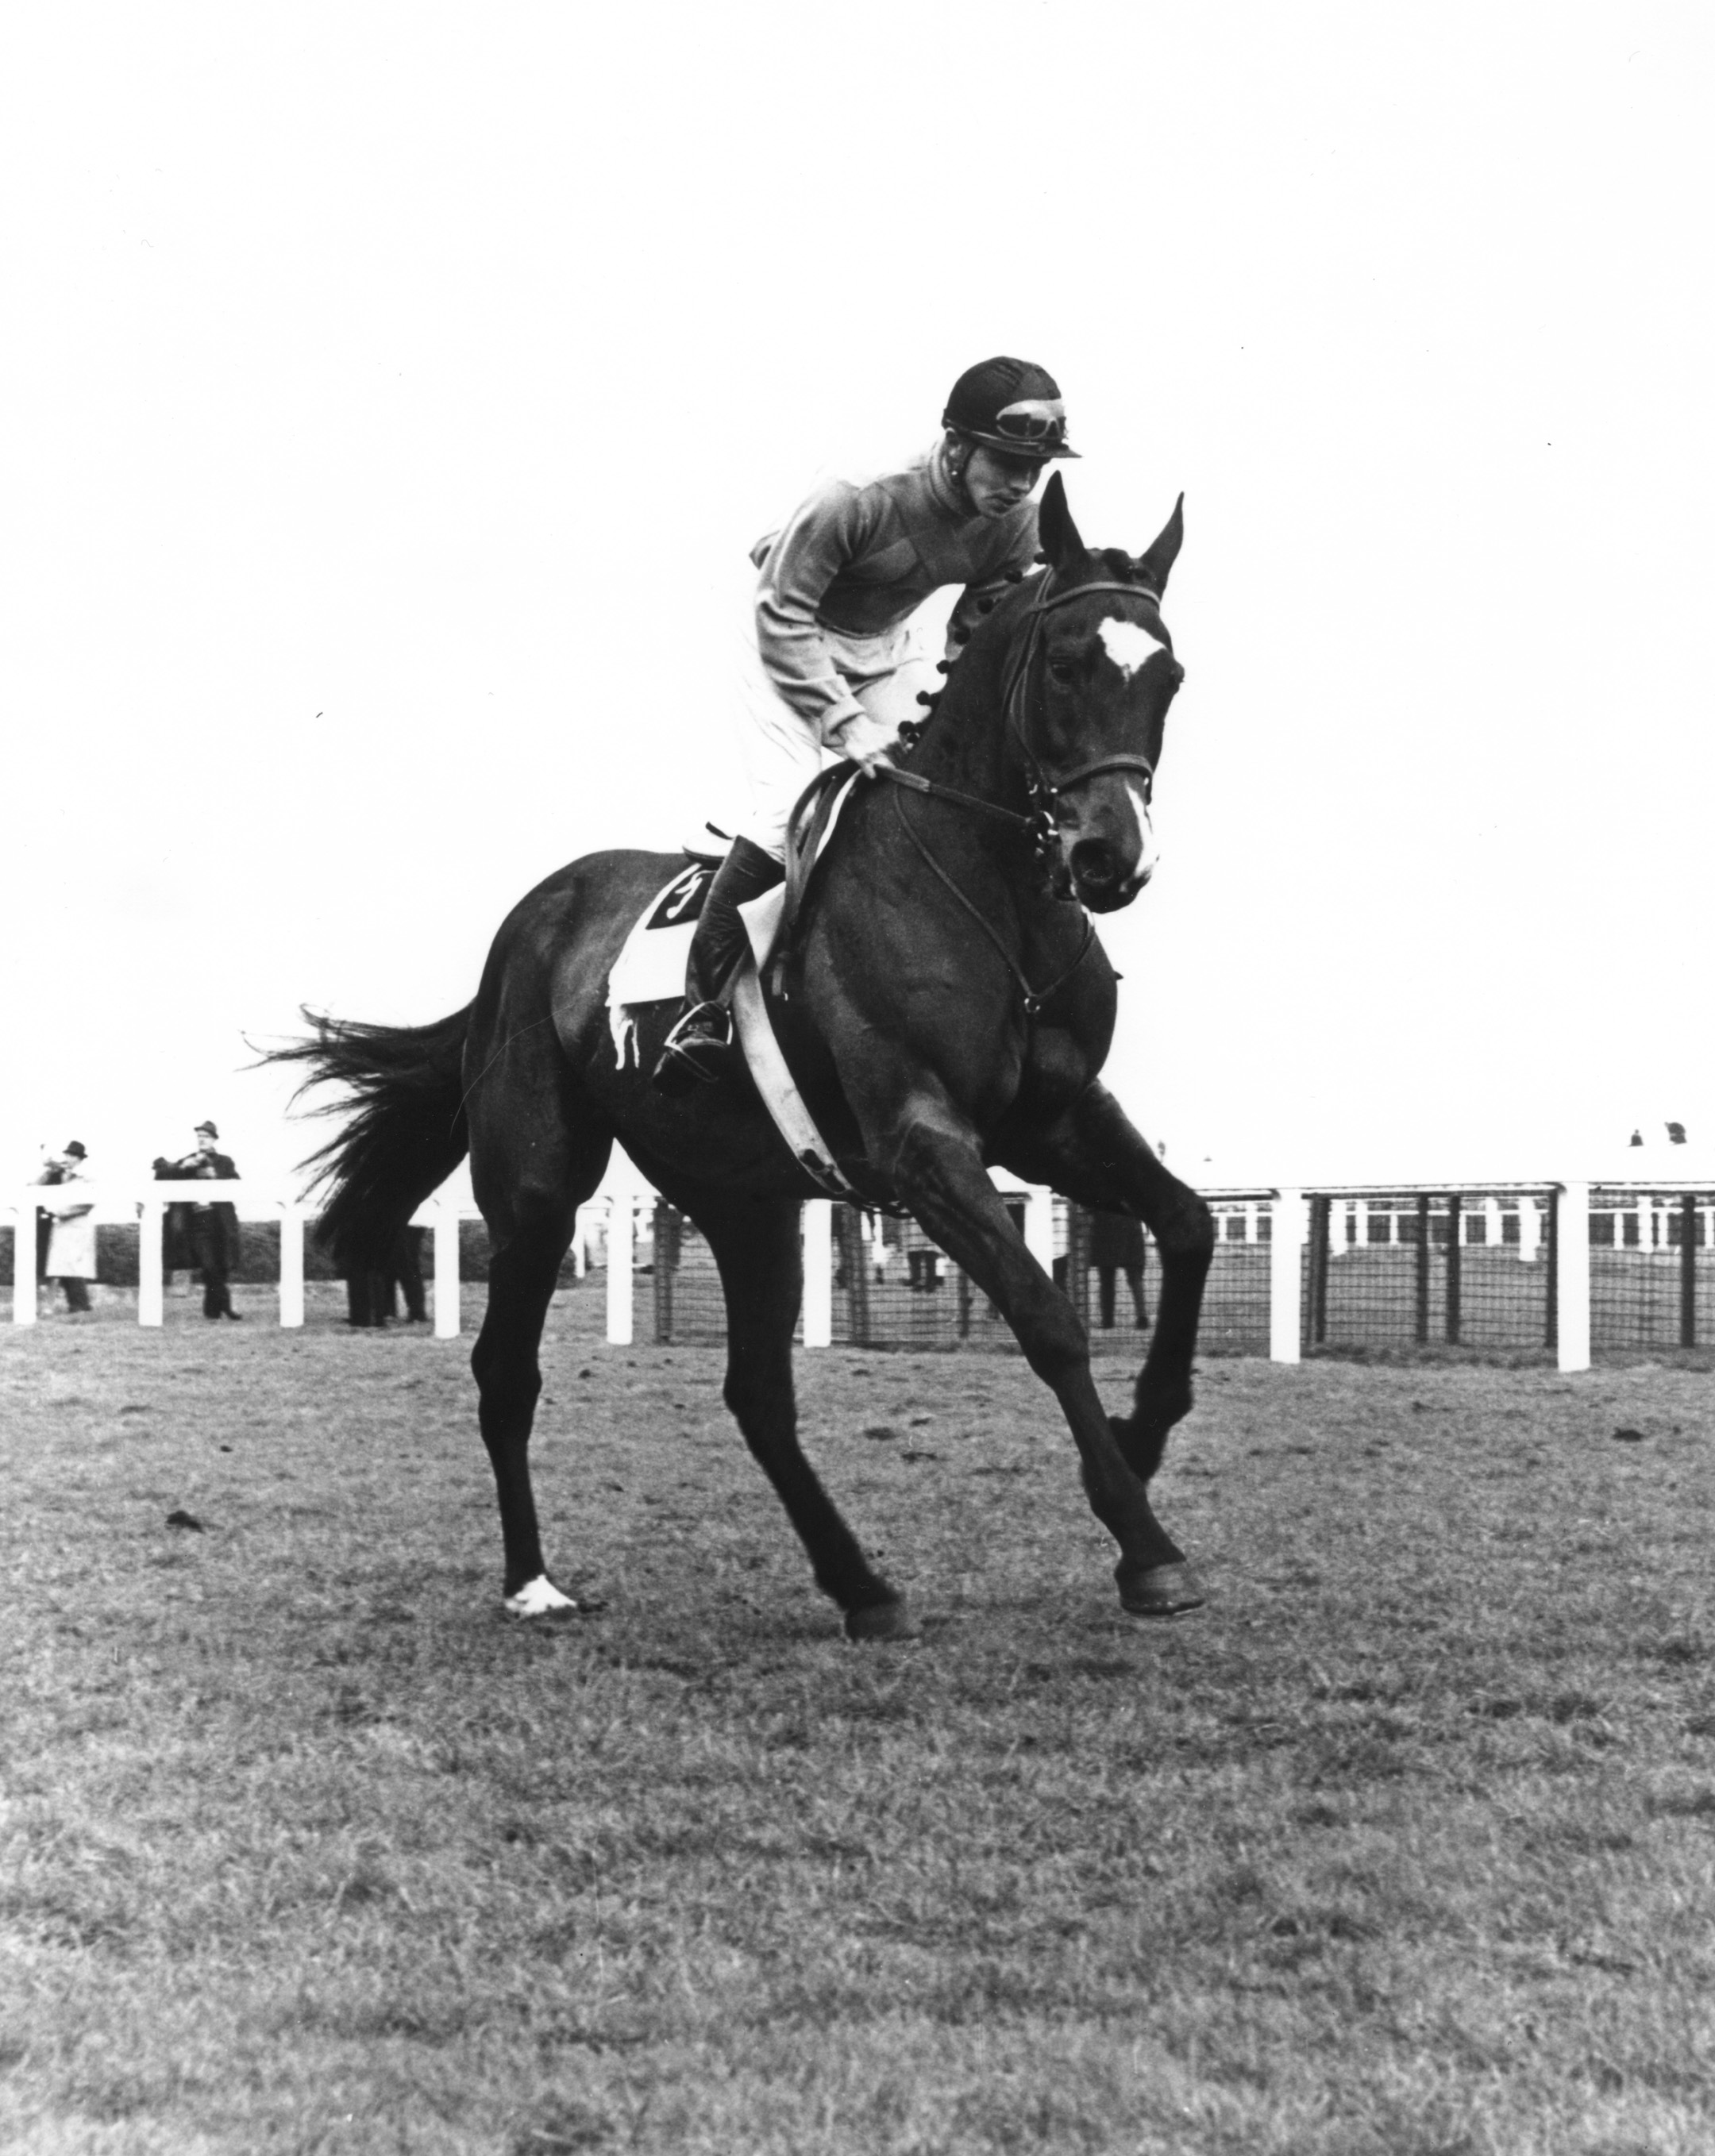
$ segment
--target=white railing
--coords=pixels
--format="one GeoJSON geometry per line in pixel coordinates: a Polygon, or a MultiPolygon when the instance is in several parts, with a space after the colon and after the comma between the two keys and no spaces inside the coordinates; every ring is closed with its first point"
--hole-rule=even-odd
{"type": "MultiPolygon", "coordinates": [[[[110,1221],[132,1212],[139,1225],[138,1322],[157,1327],[164,1322],[163,1235],[166,1209],[172,1204],[230,1204],[241,1219],[278,1219],[280,1229],[280,1324],[299,1328],[305,1322],[304,1235],[306,1220],[315,1217],[299,1201],[241,1179],[218,1183],[198,1179],[121,1188],[94,1183],[31,1186],[3,1203],[14,1224],[13,1322],[22,1327],[37,1322],[37,1208],[53,1211],[57,1202],[89,1203],[96,1214],[110,1221]]],[[[473,1208],[447,1199],[434,1199],[413,1216],[412,1224],[429,1226],[433,1232],[434,1327],[437,1337],[456,1337],[460,1331],[458,1226],[460,1217],[477,1217],[473,1208]]]]}
{"type": "MultiPolygon", "coordinates": [[[[1457,1192],[1483,1204],[1487,1237],[1499,1243],[1500,1196],[1512,1199],[1519,1219],[1516,1257],[1525,1265],[1539,1261],[1546,1207],[1553,1201],[1558,1214],[1552,1299],[1557,1365],[1563,1373],[1588,1370],[1591,1358],[1591,1191],[1635,1197],[1640,1243],[1646,1249],[1666,1249],[1666,1231],[1656,1232],[1657,1195],[1666,1188],[1715,1197],[1715,1184],[1668,1178],[1529,1184],[1318,1185],[1312,1194],[1331,1201],[1328,1255],[1332,1260],[1367,1245],[1370,1211],[1396,1209],[1414,1196],[1457,1192]]],[[[231,1204],[242,1218],[279,1219],[280,1228],[280,1324],[289,1328],[304,1325],[304,1229],[311,1215],[298,1200],[241,1180],[215,1184],[199,1180],[123,1188],[33,1184],[0,1204],[15,1220],[13,1323],[26,1327],[37,1320],[36,1210],[74,1191],[108,1221],[133,1211],[140,1224],[138,1322],[157,1327],[163,1322],[162,1235],[166,1208],[173,1203],[231,1204]]],[[[1269,1357],[1281,1364],[1301,1361],[1305,1332],[1305,1248],[1312,1215],[1307,1188],[1204,1191],[1211,1202],[1244,1210],[1245,1242],[1269,1244],[1269,1357]]],[[[655,1201],[647,1186],[595,1199],[579,1213],[573,1247],[580,1276],[586,1270],[593,1220],[605,1213],[606,1337],[612,1344],[632,1344],[638,1207],[655,1201]]],[[[804,1346],[818,1350],[833,1344],[833,1205],[819,1199],[804,1205],[804,1346]]],[[[469,1204],[439,1196],[418,1210],[412,1223],[433,1229],[434,1333],[443,1339],[460,1336],[459,1221],[480,1217],[469,1204]]],[[[1054,1260],[1054,1196],[1045,1188],[1007,1190],[1025,1200],[1025,1243],[1046,1270],[1054,1260]]],[[[1707,1234],[1715,1220],[1703,1204],[1707,1234]]]]}

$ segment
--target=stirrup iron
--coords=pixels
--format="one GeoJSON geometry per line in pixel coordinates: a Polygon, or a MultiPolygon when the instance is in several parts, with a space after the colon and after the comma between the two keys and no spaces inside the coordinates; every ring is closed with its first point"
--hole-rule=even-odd
{"type": "Polygon", "coordinates": [[[726,1070],[732,1037],[732,1023],[730,1012],[725,1004],[705,1000],[684,1011],[666,1035],[652,1075],[656,1088],[670,1095],[688,1091],[690,1083],[715,1083],[726,1070]]]}

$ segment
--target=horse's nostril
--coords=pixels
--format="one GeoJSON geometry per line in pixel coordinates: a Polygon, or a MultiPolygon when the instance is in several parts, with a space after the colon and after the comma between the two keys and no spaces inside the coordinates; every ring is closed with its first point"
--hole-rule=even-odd
{"type": "Polygon", "coordinates": [[[1112,850],[1107,843],[1098,839],[1081,841],[1072,849],[1070,861],[1074,874],[1081,882],[1091,886],[1103,886],[1112,882],[1117,875],[1117,865],[1112,850]]]}

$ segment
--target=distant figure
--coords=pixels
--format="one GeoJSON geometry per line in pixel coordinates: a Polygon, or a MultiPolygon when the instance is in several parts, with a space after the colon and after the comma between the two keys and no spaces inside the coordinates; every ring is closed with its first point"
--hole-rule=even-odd
{"type": "Polygon", "coordinates": [[[390,1250],[385,1267],[354,1271],[347,1276],[348,1322],[355,1327],[384,1327],[398,1313],[398,1291],[403,1289],[408,1323],[427,1322],[422,1252],[428,1229],[408,1225],[402,1229],[390,1250]]]}
{"type": "Polygon", "coordinates": [[[38,1211],[49,1214],[50,1225],[45,1255],[40,1262],[41,1276],[50,1283],[57,1281],[64,1291],[68,1314],[86,1314],[91,1310],[87,1285],[96,1275],[96,1240],[92,1199],[74,1187],[87,1180],[85,1147],[74,1139],[58,1160],[49,1160],[38,1182],[65,1192],[38,1211]]]}
{"type": "MultiPolygon", "coordinates": [[[[408,1225],[401,1232],[392,1254],[390,1269],[393,1279],[404,1298],[408,1323],[428,1322],[422,1256],[429,1231],[426,1228],[408,1225]]],[[[675,1215],[670,1262],[676,1267],[678,1260],[677,1219],[675,1215]]]]}
{"type": "Polygon", "coordinates": [[[914,1219],[907,1218],[902,1224],[905,1254],[906,1260],[909,1290],[913,1292],[932,1292],[938,1291],[942,1282],[939,1263],[942,1253],[914,1219]]]}
{"type": "MultiPolygon", "coordinates": [[[[229,1290],[229,1275],[239,1260],[240,1245],[237,1213],[230,1203],[215,1202],[189,1206],[188,1239],[196,1265],[203,1274],[204,1319],[241,1321],[242,1315],[233,1307],[229,1290]]],[[[174,1162],[158,1156],[152,1165],[157,1180],[237,1180],[239,1174],[232,1158],[217,1150],[218,1130],[211,1121],[195,1126],[193,1151],[174,1162]]]]}
{"type": "Polygon", "coordinates": [[[1641,1147],[1644,1143],[1640,1129],[1635,1129],[1629,1141],[1630,1147],[1641,1147]]]}
{"type": "MultiPolygon", "coordinates": [[[[54,1214],[44,1206],[37,1206],[36,1212],[35,1276],[39,1284],[46,1282],[48,1251],[54,1222],[54,1214]]],[[[56,1186],[65,1179],[62,1158],[44,1153],[43,1172],[36,1179],[38,1185],[56,1186]]]]}
{"type": "Polygon", "coordinates": [[[1097,1273],[1101,1329],[1112,1329],[1115,1322],[1116,1274],[1123,1272],[1131,1293],[1136,1328],[1145,1329],[1148,1323],[1143,1284],[1147,1249],[1142,1222],[1123,1214],[1099,1210],[1091,1214],[1089,1261],[1097,1273]]]}
{"type": "Polygon", "coordinates": [[[1685,1126],[1678,1122],[1668,1122],[1666,1125],[1669,1142],[1674,1145],[1684,1145],[1687,1142],[1685,1126]]]}

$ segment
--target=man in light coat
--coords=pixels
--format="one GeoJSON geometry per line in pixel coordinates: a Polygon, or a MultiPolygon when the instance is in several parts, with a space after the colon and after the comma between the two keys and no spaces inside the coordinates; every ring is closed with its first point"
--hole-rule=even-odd
{"type": "Polygon", "coordinates": [[[56,1281],[64,1289],[68,1314],[83,1314],[91,1311],[87,1284],[96,1276],[96,1240],[93,1198],[80,1185],[87,1185],[86,1148],[75,1139],[68,1144],[62,1157],[50,1163],[38,1183],[52,1185],[54,1194],[40,1209],[54,1216],[43,1275],[49,1283],[56,1281]]]}

